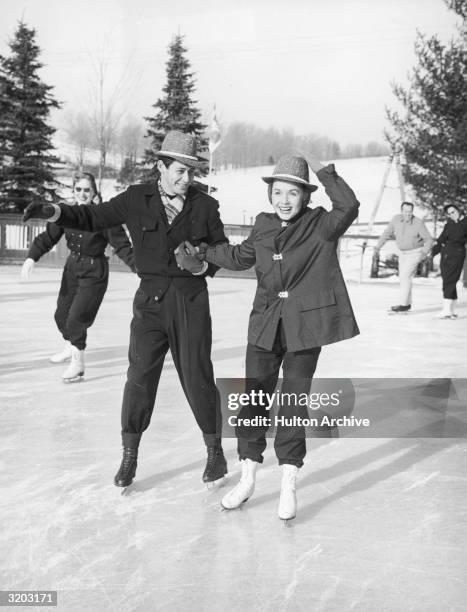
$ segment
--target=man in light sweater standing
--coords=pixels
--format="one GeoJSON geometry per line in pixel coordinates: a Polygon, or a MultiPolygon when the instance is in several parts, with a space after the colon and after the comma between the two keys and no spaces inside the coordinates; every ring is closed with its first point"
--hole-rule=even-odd
{"type": "Polygon", "coordinates": [[[413,215],[413,203],[403,202],[401,206],[401,214],[395,215],[381,236],[375,248],[375,253],[379,254],[381,248],[387,240],[395,239],[399,252],[400,304],[391,307],[391,311],[397,313],[409,311],[412,303],[412,281],[417,269],[418,264],[426,258],[433,244],[433,240],[423,221],[413,215]]]}

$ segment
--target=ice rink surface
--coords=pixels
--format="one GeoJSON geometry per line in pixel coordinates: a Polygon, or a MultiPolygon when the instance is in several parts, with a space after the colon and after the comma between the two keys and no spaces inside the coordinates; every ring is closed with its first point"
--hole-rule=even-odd
{"type": "MultiPolygon", "coordinates": [[[[280,475],[270,439],[254,496],[238,511],[222,512],[219,499],[239,478],[235,439],[224,440],[229,472],[224,486],[208,491],[200,480],[206,458],[202,439],[184,397],[171,358],[166,360],[152,422],[142,441],[136,481],[123,495],[111,482],[121,460],[120,403],[125,379],[132,297],[139,280],[129,273],[112,272],[106,297],[88,339],[85,382],[64,386],[60,378],[63,367],[48,364],[48,356],[62,345],[52,320],[61,270],[37,267],[30,283],[19,283],[19,266],[1,266],[0,271],[1,514],[0,583],[3,590],[58,590],[58,610],[78,612],[214,611],[263,611],[450,612],[466,610],[467,530],[467,443],[459,437],[355,438],[308,440],[308,456],[299,477],[297,518],[286,528],[277,518],[280,475]]],[[[398,302],[398,283],[390,280],[356,282],[351,277],[348,287],[362,335],[323,349],[316,375],[321,377],[418,378],[466,378],[467,294],[461,290],[458,321],[434,319],[441,302],[440,279],[417,279],[411,315],[387,316],[387,307],[398,302]]],[[[213,362],[217,378],[243,376],[247,323],[255,285],[254,280],[217,278],[209,282],[213,325],[213,362]]]]}

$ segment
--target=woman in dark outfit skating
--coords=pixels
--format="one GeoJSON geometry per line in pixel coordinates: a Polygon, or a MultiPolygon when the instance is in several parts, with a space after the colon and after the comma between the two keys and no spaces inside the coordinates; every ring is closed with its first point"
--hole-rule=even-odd
{"type": "MultiPolygon", "coordinates": [[[[62,375],[63,382],[73,382],[81,380],[84,375],[84,350],[86,346],[87,331],[94,321],[106,292],[109,274],[108,259],[104,254],[108,243],[114,248],[117,255],[134,271],[134,260],[132,246],[122,225],[96,233],[64,229],[53,223],[47,223],[45,231],[36,236],[29,249],[28,256],[23,265],[21,275],[23,279],[29,278],[36,262],[54,247],[64,233],[70,253],[64,266],[55,315],[55,322],[65,341],[64,349],[50,357],[51,363],[71,362],[62,375]]],[[[98,193],[94,176],[90,173],[80,172],[73,177],[73,204],[99,204],[102,200],[98,193]]]]}
{"type": "Polygon", "coordinates": [[[441,262],[440,266],[443,283],[443,309],[437,316],[444,319],[454,319],[458,317],[455,311],[455,304],[458,296],[457,295],[456,285],[459,280],[461,275],[466,254],[465,246],[467,242],[467,218],[462,216],[459,208],[455,205],[446,205],[444,209],[449,218],[442,232],[438,238],[432,250],[433,255],[441,254],[441,262]]]}

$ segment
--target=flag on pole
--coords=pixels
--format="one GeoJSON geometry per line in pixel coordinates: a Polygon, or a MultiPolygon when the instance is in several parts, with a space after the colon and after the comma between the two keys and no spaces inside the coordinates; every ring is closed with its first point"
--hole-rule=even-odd
{"type": "Polygon", "coordinates": [[[211,154],[217,149],[221,142],[221,136],[219,124],[216,117],[216,108],[214,104],[212,121],[208,131],[209,137],[209,150],[211,154]]]}

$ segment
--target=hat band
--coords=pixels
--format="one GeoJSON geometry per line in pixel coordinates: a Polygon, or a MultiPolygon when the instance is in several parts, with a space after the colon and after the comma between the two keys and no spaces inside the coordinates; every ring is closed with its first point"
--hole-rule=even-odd
{"type": "Polygon", "coordinates": [[[198,161],[198,158],[196,157],[172,151],[168,151],[160,150],[157,155],[175,156],[184,158],[196,161],[198,161]]]}
{"type": "Polygon", "coordinates": [[[273,179],[277,179],[281,178],[288,179],[295,181],[302,182],[308,184],[308,181],[297,176],[284,173],[280,173],[275,175],[274,174],[269,178],[273,179]]]}

